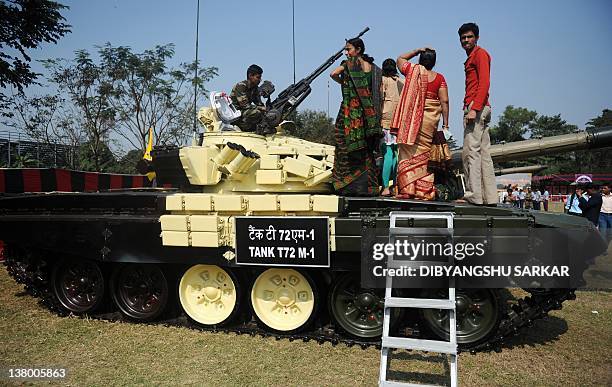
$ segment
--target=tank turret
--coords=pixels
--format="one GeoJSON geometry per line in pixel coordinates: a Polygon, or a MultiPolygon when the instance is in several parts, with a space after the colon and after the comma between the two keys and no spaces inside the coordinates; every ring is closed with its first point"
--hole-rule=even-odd
{"type": "MultiPolygon", "coordinates": [[[[255,132],[242,132],[231,123],[241,116],[225,93],[212,92],[210,96],[211,106],[200,109],[197,116],[205,130],[198,145],[179,148],[160,148],[152,151],[152,162],[159,184],[170,184],[186,191],[210,193],[288,192],[331,193],[331,180],[334,161],[334,146],[306,141],[286,134],[284,129],[294,123],[286,121],[311,92],[310,84],[342,56],[343,47],[325,61],[310,74],[298,82],[287,87],[273,101],[269,98],[275,87],[267,80],[260,88],[260,95],[268,99],[266,106],[267,111],[255,132]]],[[[360,37],[370,29],[366,28],[356,37],[360,37]]]]}

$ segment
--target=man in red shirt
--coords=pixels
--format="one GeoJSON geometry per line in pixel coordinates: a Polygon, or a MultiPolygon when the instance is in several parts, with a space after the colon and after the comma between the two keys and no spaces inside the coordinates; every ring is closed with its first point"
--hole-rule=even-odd
{"type": "Polygon", "coordinates": [[[458,30],[461,44],[468,56],[464,64],[466,77],[466,91],[464,101],[464,137],[462,157],[465,176],[465,191],[464,200],[477,205],[496,205],[498,199],[494,173],[493,163],[490,154],[490,140],[488,127],[491,117],[491,108],[489,102],[490,70],[491,57],[486,50],[477,45],[479,37],[479,27],[474,23],[465,23],[458,30]]]}

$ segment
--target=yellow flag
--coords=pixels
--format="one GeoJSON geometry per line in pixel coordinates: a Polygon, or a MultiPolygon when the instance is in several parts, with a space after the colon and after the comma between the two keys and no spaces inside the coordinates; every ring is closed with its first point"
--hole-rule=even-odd
{"type": "Polygon", "coordinates": [[[151,152],[153,144],[153,134],[152,127],[150,127],[149,132],[148,140],[148,144],[144,153],[143,158],[144,159],[148,161],[152,161],[151,152]]]}

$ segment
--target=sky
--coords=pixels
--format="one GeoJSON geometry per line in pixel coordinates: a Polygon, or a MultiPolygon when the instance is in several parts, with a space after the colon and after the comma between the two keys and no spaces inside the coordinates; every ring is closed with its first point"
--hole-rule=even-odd
{"type": "MultiPolygon", "coordinates": [[[[463,132],[461,111],[464,89],[464,63],[466,55],[459,43],[457,29],[464,22],[476,22],[480,28],[480,44],[492,57],[490,98],[494,123],[507,105],[522,106],[546,115],[561,114],[562,118],[582,128],[588,120],[599,115],[604,108],[612,108],[612,22],[612,0],[565,1],[559,0],[497,2],[471,2],[444,1],[426,2],[398,1],[381,2],[349,1],[295,0],[296,75],[298,80],[306,76],[344,45],[344,39],[353,37],[367,26],[371,30],[363,36],[367,52],[378,65],[385,59],[419,47],[430,46],[437,50],[437,64],[434,70],[444,74],[449,87],[451,133],[460,140],[463,132]]],[[[254,62],[264,68],[263,78],[273,81],[277,94],[293,82],[292,37],[292,0],[239,1],[233,0],[200,0],[199,57],[203,66],[217,66],[219,75],[205,86],[209,90],[230,91],[235,83],[245,78],[246,68],[254,62]]],[[[137,53],[161,44],[174,43],[176,51],[173,64],[195,60],[196,0],[163,1],[159,0],[101,0],[59,1],[71,8],[62,12],[73,30],[56,44],[47,44],[31,52],[33,59],[70,58],[77,49],[95,50],[95,46],[109,42],[114,46],[129,46],[137,53]]],[[[312,83],[312,93],[300,108],[325,111],[335,118],[340,102],[340,87],[329,78],[330,69],[312,83]]]]}

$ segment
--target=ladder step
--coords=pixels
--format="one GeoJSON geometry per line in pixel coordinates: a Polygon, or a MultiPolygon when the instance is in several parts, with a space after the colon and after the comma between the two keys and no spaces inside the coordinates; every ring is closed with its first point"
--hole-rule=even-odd
{"type": "Polygon", "coordinates": [[[404,349],[426,351],[456,355],[457,353],[457,345],[454,343],[443,341],[418,339],[394,337],[382,337],[382,347],[400,349],[404,349]]]}
{"type": "Polygon", "coordinates": [[[419,384],[409,383],[405,383],[397,381],[390,381],[386,380],[388,381],[383,381],[379,384],[380,386],[397,387],[442,387],[438,385],[419,384]]]}
{"type": "Polygon", "coordinates": [[[389,227],[389,235],[394,235],[417,236],[453,236],[453,229],[449,228],[434,228],[412,227],[389,227]]]}
{"type": "Polygon", "coordinates": [[[443,299],[408,298],[391,297],[385,299],[385,307],[401,307],[412,308],[435,309],[442,309],[455,310],[455,300],[443,299]]]}

